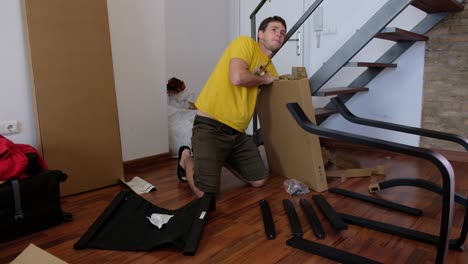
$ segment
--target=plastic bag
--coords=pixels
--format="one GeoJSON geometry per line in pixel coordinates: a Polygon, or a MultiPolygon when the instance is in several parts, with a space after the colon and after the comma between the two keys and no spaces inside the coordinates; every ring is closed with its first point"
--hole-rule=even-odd
{"type": "Polygon", "coordinates": [[[310,192],[309,188],[306,185],[299,181],[294,179],[286,179],[283,184],[286,191],[288,193],[293,196],[296,196],[305,194],[310,192]]]}

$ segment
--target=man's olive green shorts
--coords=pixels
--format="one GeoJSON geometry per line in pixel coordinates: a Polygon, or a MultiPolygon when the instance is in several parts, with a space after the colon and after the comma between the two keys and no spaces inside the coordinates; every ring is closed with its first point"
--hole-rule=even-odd
{"type": "Polygon", "coordinates": [[[246,135],[216,120],[209,118],[200,116],[196,116],[194,123],[192,137],[192,147],[194,162],[194,182],[196,187],[203,192],[207,192],[218,193],[220,185],[220,175],[223,166],[227,166],[233,169],[239,173],[243,180],[250,182],[265,179],[267,175],[265,166],[263,162],[258,149],[251,136],[246,135]]]}

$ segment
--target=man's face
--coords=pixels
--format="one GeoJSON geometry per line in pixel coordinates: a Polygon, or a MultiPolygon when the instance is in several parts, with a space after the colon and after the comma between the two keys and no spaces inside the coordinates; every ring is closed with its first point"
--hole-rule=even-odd
{"type": "Polygon", "coordinates": [[[272,52],[274,52],[278,50],[282,45],[284,41],[285,37],[286,30],[282,23],[280,22],[274,21],[269,23],[265,31],[259,31],[258,35],[259,43],[266,49],[272,52]]]}

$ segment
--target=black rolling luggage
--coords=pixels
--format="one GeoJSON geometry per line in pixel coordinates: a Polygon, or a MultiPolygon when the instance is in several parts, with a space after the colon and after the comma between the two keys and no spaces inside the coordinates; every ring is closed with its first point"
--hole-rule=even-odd
{"type": "Polygon", "coordinates": [[[60,182],[66,181],[67,175],[59,170],[46,170],[27,178],[16,180],[11,180],[0,184],[0,242],[6,242],[28,234],[42,230],[56,225],[60,223],[64,220],[71,220],[71,215],[62,211],[60,199],[60,182]]]}

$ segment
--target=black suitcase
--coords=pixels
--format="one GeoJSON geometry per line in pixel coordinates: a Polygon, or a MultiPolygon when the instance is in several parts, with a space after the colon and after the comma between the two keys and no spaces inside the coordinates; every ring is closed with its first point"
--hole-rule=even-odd
{"type": "Polygon", "coordinates": [[[64,220],[71,220],[71,215],[62,211],[60,199],[60,191],[59,184],[67,179],[67,175],[59,170],[48,170],[27,178],[17,180],[13,180],[0,184],[0,242],[4,242],[57,225],[64,220]]]}

